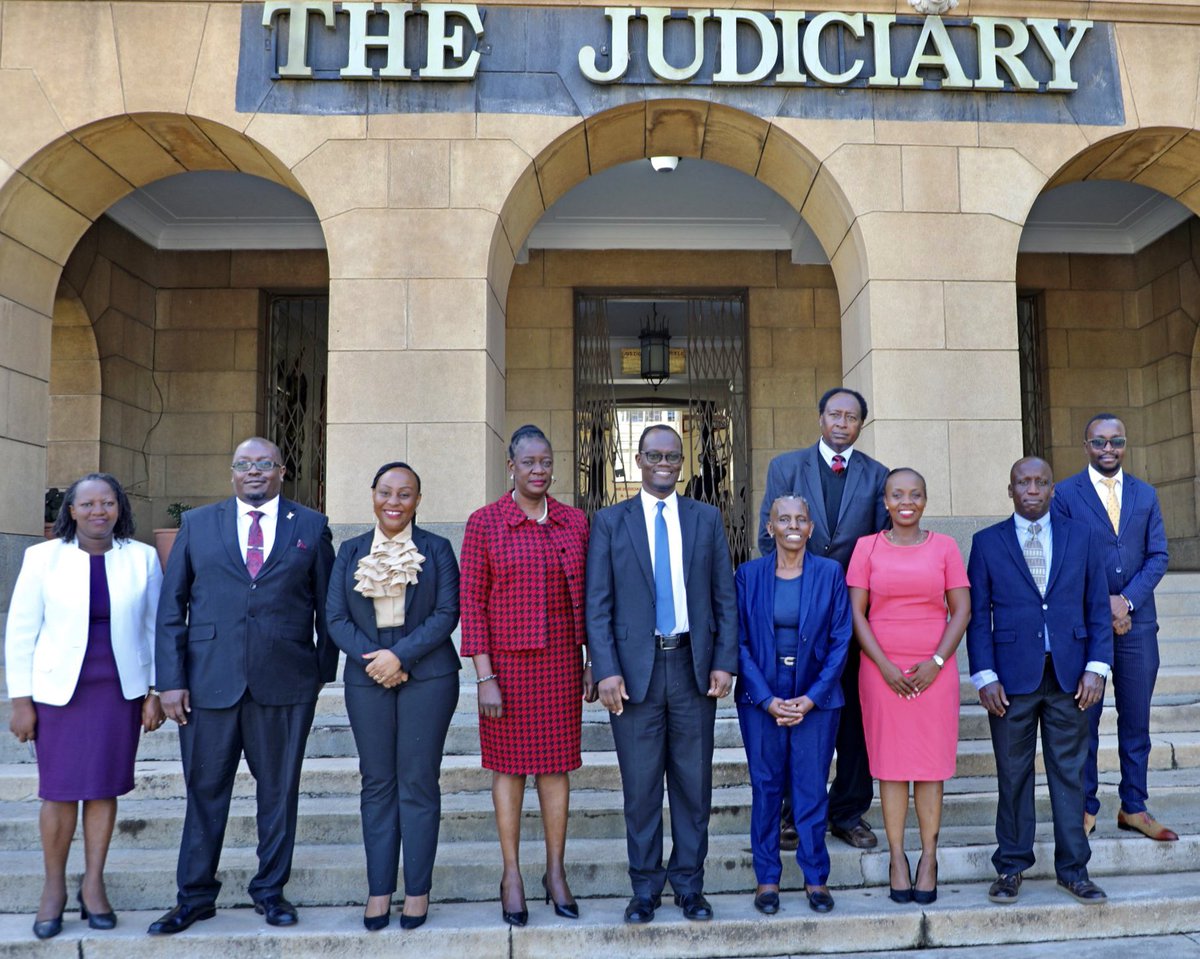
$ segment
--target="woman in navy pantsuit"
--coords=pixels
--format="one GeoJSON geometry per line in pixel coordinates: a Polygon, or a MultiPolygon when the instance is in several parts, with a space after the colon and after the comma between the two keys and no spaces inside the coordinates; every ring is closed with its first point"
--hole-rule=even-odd
{"type": "Polygon", "coordinates": [[[407,464],[396,462],[381,466],[371,485],[376,528],[341,544],[330,580],[327,613],[330,635],[347,656],[344,676],[346,705],[360,758],[362,782],[361,806],[369,890],[363,925],[372,932],[388,926],[402,843],[405,899],[399,923],[404,930],[419,927],[426,919],[440,820],[440,767],[447,731],[457,702],[460,662],[450,638],[459,618],[459,571],[450,543],[413,523],[420,498],[420,478],[407,464]]]}
{"type": "Polygon", "coordinates": [[[852,617],[840,564],[805,552],[812,526],[807,501],[799,495],[784,495],[771,504],[768,530],[776,543],[775,553],[741,565],[736,575],[739,628],[739,672],[736,701],[752,786],[751,841],[757,883],[754,906],[768,916],[778,911],[781,872],[779,819],[785,790],[790,790],[799,840],[796,859],[802,871],[808,903],[815,912],[829,912],[835,903],[826,886],[831,862],[825,845],[828,805],[826,786],[844,697],[839,680],[844,668],[852,633],[852,617]]]}

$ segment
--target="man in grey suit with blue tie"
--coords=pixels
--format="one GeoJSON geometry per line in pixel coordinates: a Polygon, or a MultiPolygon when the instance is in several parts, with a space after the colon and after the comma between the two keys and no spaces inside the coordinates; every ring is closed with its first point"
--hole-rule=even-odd
{"type": "MultiPolygon", "coordinates": [[[[1105,562],[1114,636],[1113,676],[1120,766],[1118,827],[1160,841],[1176,841],[1179,835],[1155,820],[1147,810],[1151,701],[1159,665],[1158,628],[1154,591],[1167,569],[1169,548],[1155,488],[1122,470],[1127,444],[1125,424],[1112,413],[1098,413],[1086,423],[1084,445],[1090,463],[1086,469],[1059,484],[1053,503],[1054,514],[1074,519],[1088,526],[1105,562]]],[[[1101,703],[1089,711],[1091,730],[1084,780],[1086,792],[1085,831],[1092,832],[1099,811],[1097,757],[1101,703]]]]}
{"type": "Polygon", "coordinates": [[[721,514],[715,507],[676,494],[682,462],[682,440],[672,428],[657,424],[643,431],[636,460],[643,478],[639,495],[598,512],[593,519],[589,544],[586,597],[588,645],[601,700],[608,710],[622,779],[630,877],[633,895],[625,911],[626,923],[647,923],[653,919],[668,879],[686,919],[711,920],[712,910],[703,893],[711,796],[716,699],[729,695],[738,660],[736,599],[729,550],[721,514]],[[663,868],[663,775],[669,792],[673,847],[667,866],[663,868]]]}

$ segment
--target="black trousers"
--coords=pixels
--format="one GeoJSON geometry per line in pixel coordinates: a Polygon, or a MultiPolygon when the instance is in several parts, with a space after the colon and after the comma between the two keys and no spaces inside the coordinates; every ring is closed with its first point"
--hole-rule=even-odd
{"type": "Polygon", "coordinates": [[[1087,868],[1091,850],[1083,825],[1085,792],[1083,772],[1088,750],[1089,716],[1077,707],[1073,690],[1065,693],[1058,684],[1051,659],[1048,655],[1041,684],[1032,694],[1008,695],[1010,703],[1003,718],[988,715],[998,774],[998,800],[996,828],[998,847],[991,860],[999,874],[1012,874],[1026,870],[1034,864],[1035,815],[1035,757],[1039,723],[1054,825],[1056,876],[1065,881],[1088,879],[1087,868]]]}
{"type": "Polygon", "coordinates": [[[836,773],[829,792],[829,819],[832,824],[847,829],[855,826],[870,807],[873,797],[873,783],[870,771],[864,732],[858,684],[861,654],[857,648],[851,647],[841,681],[845,702],[841,712],[836,741],[836,773]]]}
{"type": "Polygon", "coordinates": [[[622,715],[610,717],[622,781],[630,877],[634,895],[651,896],[661,893],[668,878],[675,893],[681,895],[703,891],[704,867],[708,846],[716,701],[698,691],[689,648],[656,652],[648,693],[641,703],[626,703],[622,715]],[[672,850],[667,866],[663,867],[663,808],[664,774],[670,803],[672,850]]]}
{"type": "Polygon", "coordinates": [[[281,894],[290,876],[297,818],[298,792],[302,760],[315,709],[315,702],[285,706],[264,706],[253,701],[247,693],[237,705],[224,709],[206,709],[193,706],[186,725],[179,728],[187,801],[177,872],[178,903],[196,906],[214,904],[222,884],[215,877],[219,863],[237,767],[243,752],[256,783],[259,870],[247,887],[253,901],[281,894]]]}
{"type": "Polygon", "coordinates": [[[360,803],[370,896],[390,895],[396,891],[400,854],[403,847],[404,892],[415,897],[430,892],[440,824],[440,769],[447,732],[460,694],[457,672],[422,680],[412,679],[390,690],[377,685],[345,685],[345,701],[358,752],[362,786],[360,803]]]}

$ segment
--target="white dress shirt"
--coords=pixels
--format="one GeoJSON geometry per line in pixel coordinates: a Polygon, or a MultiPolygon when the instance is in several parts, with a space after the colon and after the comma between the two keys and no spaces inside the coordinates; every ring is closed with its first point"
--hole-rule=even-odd
{"type": "Polygon", "coordinates": [[[673,492],[661,501],[643,489],[639,492],[647,531],[652,568],[656,568],[658,560],[655,547],[655,525],[657,513],[657,506],[660,502],[664,504],[663,516],[666,524],[672,576],[672,589],[675,608],[675,634],[686,632],[690,630],[684,573],[682,538],[677,494],[673,492]]]}
{"type": "MultiPolygon", "coordinates": [[[[1052,525],[1049,511],[1038,522],[1040,528],[1037,537],[1042,546],[1046,561],[1048,581],[1052,568],[1053,540],[1052,525]]],[[[1030,537],[1031,521],[1014,513],[1013,518],[1015,534],[1023,555],[1025,544],[1030,537]]],[[[1000,680],[994,671],[984,669],[972,675],[971,680],[976,689],[981,689],[985,686],[1000,680]]],[[[1109,664],[1090,660],[1085,667],[1085,671],[1093,672],[1105,679],[1109,673],[1109,664]]],[[[1050,641],[1048,626],[1044,626],[1044,647],[1046,652],[1050,653],[1050,641]]]]}
{"type": "MultiPolygon", "coordinates": [[[[824,461],[827,466],[832,470],[832,463],[834,455],[839,455],[836,451],[826,444],[822,437],[818,443],[818,450],[824,461]]],[[[852,445],[839,453],[843,458],[847,467],[854,450],[852,445]]]]}
{"type": "Polygon", "coordinates": [[[1114,490],[1119,509],[1123,504],[1123,470],[1119,469],[1113,477],[1105,477],[1089,464],[1087,470],[1089,478],[1100,500],[1102,507],[1107,510],[1109,492],[1105,481],[1109,479],[1115,479],[1114,490]]]}
{"type": "Polygon", "coordinates": [[[237,498],[238,519],[237,528],[240,552],[245,562],[248,550],[248,539],[252,521],[249,513],[256,510],[264,514],[258,518],[263,537],[263,557],[264,563],[270,555],[274,544],[280,499],[278,495],[272,499],[259,505],[251,505],[237,498]]]}

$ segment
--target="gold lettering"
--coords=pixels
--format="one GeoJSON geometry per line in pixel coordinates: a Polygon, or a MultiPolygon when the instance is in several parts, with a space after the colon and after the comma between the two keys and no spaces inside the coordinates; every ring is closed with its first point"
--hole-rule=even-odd
{"type": "Polygon", "coordinates": [[[777,83],[792,84],[802,84],[807,82],[807,76],[802,70],[802,65],[799,39],[800,25],[806,18],[806,13],[802,11],[777,11],[775,17],[781,26],[782,40],[782,71],[774,77],[777,83]]]}
{"type": "Polygon", "coordinates": [[[866,20],[872,26],[875,71],[868,80],[869,86],[896,87],[900,80],[893,74],[890,41],[890,31],[896,20],[896,16],[881,14],[866,14],[866,20]]]}
{"type": "Polygon", "coordinates": [[[428,18],[428,41],[426,66],[421,70],[421,79],[468,79],[474,76],[481,56],[477,48],[464,57],[464,30],[461,24],[455,25],[447,35],[446,16],[456,16],[464,19],[473,31],[477,41],[484,33],[484,27],[477,7],[473,4],[428,4],[421,8],[428,18]],[[460,65],[447,66],[447,54],[454,59],[462,61],[460,65]]]}
{"type": "Polygon", "coordinates": [[[411,73],[405,62],[405,24],[407,15],[413,10],[410,3],[381,3],[381,12],[387,19],[387,33],[383,35],[367,35],[368,18],[375,16],[375,4],[371,2],[343,2],[340,9],[349,16],[349,63],[339,72],[342,78],[372,78],[373,70],[367,63],[367,51],[372,48],[386,49],[386,62],[379,70],[379,77],[393,79],[411,79],[411,73]]]}
{"type": "Polygon", "coordinates": [[[271,28],[276,15],[287,16],[289,33],[287,61],[277,67],[280,78],[306,78],[312,76],[312,71],[307,62],[308,13],[320,13],[327,28],[332,29],[336,27],[332,0],[321,2],[296,2],[292,0],[268,0],[264,4],[263,27],[271,28]]]}
{"type": "Polygon", "coordinates": [[[1002,90],[1004,85],[997,68],[1002,66],[1017,89],[1025,91],[1036,91],[1039,85],[1019,58],[1029,45],[1029,30],[1022,21],[1011,18],[992,18],[978,17],[972,23],[977,35],[980,77],[975,81],[975,88],[981,90],[1002,90]],[[1001,30],[1006,31],[1011,42],[1004,46],[998,46],[997,33],[1001,30]]]}
{"type": "Polygon", "coordinates": [[[924,80],[918,73],[919,68],[933,68],[943,72],[941,88],[949,90],[960,89],[971,89],[973,84],[966,76],[940,16],[926,16],[907,74],[899,80],[902,87],[923,87],[924,80]],[[931,43],[934,49],[932,53],[926,52],[931,43]]]}
{"type": "Polygon", "coordinates": [[[779,44],[773,25],[767,16],[755,11],[717,10],[713,14],[720,23],[720,69],[713,76],[714,83],[744,84],[754,83],[764,78],[771,70],[777,61],[779,44]],[[737,25],[739,21],[747,23],[759,36],[760,54],[758,63],[746,73],[740,72],[737,53],[737,25]]]}
{"type": "Polygon", "coordinates": [[[1077,90],[1079,85],[1072,77],[1071,62],[1084,36],[1093,25],[1091,20],[1070,20],[1066,25],[1071,34],[1069,42],[1064,48],[1056,29],[1057,22],[1050,19],[1037,19],[1031,18],[1026,21],[1029,27],[1033,29],[1038,44],[1051,60],[1053,67],[1053,75],[1046,87],[1047,92],[1067,92],[1077,90]]]}
{"type": "Polygon", "coordinates": [[[647,54],[648,62],[652,71],[659,79],[669,82],[684,82],[694,77],[700,71],[704,55],[704,25],[710,10],[692,10],[687,13],[693,24],[694,52],[692,63],[684,67],[674,67],[666,61],[664,45],[665,23],[671,13],[670,8],[652,7],[642,7],[640,13],[648,22],[647,54]]]}
{"type": "Polygon", "coordinates": [[[596,83],[612,83],[622,78],[629,67],[629,22],[637,12],[635,8],[605,7],[605,15],[611,22],[611,41],[610,68],[606,71],[601,71],[597,64],[599,55],[593,46],[586,45],[580,49],[578,56],[579,68],[586,78],[596,83]]]}
{"type": "Polygon", "coordinates": [[[819,14],[812,19],[805,31],[803,42],[803,54],[805,63],[812,77],[819,82],[832,85],[843,85],[855,79],[862,69],[865,62],[860,58],[855,60],[849,68],[841,73],[835,74],[828,70],[823,63],[820,56],[820,36],[827,27],[837,24],[845,26],[855,38],[861,39],[864,32],[864,17],[862,13],[850,15],[838,12],[827,12],[819,14]]]}

